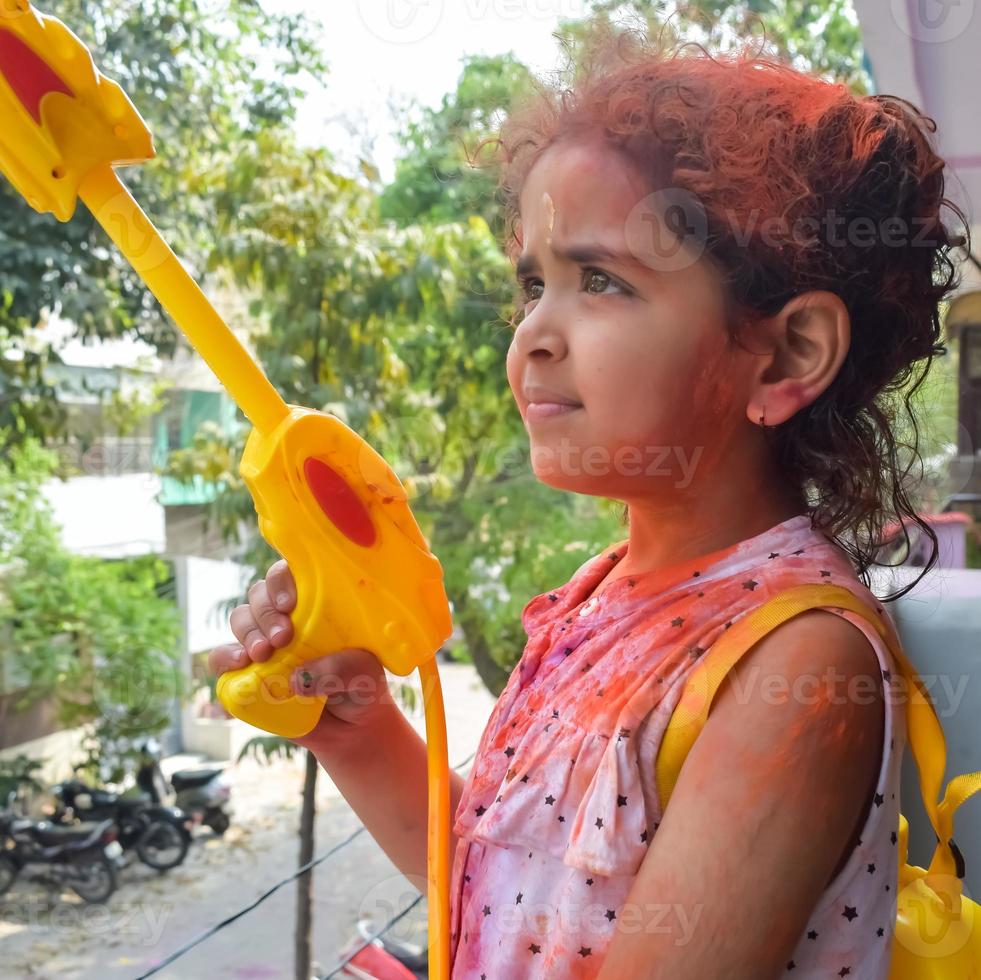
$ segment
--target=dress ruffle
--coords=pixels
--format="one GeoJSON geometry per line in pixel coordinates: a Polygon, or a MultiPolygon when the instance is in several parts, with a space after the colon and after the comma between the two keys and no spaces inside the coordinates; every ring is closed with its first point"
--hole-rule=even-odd
{"type": "Polygon", "coordinates": [[[557,632],[566,625],[563,619],[550,630],[543,630],[526,650],[527,662],[536,665],[556,651],[563,662],[554,669],[566,669],[577,675],[589,672],[592,679],[558,694],[547,685],[530,692],[523,689],[520,664],[496,706],[464,788],[455,824],[456,835],[503,847],[522,847],[550,854],[568,866],[601,875],[635,874],[662,816],[650,777],[660,739],[680,696],[690,663],[689,646],[665,643],[660,651],[653,651],[643,634],[632,638],[629,628],[612,650],[607,639],[593,643],[588,631],[557,632]],[[605,721],[574,695],[577,690],[588,700],[600,704],[599,694],[609,695],[605,721]],[[631,663],[641,663],[644,669],[631,669],[631,663]],[[585,716],[595,727],[581,724],[585,716]]]}
{"type": "Polygon", "coordinates": [[[551,718],[534,718],[520,737],[509,743],[506,727],[487,748],[488,753],[509,753],[509,765],[503,779],[492,788],[485,803],[470,797],[470,806],[458,813],[454,831],[459,835],[502,847],[516,846],[546,852],[569,866],[602,875],[635,873],[644,857],[657,814],[649,811],[641,785],[636,740],[625,734],[612,737],[551,718]]]}

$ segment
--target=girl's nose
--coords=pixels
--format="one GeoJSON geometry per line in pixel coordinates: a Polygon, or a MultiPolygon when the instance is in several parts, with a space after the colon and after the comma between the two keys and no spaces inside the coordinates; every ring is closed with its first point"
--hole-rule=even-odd
{"type": "Polygon", "coordinates": [[[567,351],[567,341],[565,333],[560,324],[554,304],[548,305],[546,299],[538,300],[533,310],[526,314],[517,327],[512,342],[519,354],[525,357],[542,357],[548,355],[557,359],[564,357],[567,351]]]}

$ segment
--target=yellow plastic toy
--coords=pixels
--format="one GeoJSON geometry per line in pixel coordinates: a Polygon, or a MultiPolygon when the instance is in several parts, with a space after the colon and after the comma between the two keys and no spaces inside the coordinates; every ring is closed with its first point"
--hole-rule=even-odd
{"type": "Polygon", "coordinates": [[[425,703],[429,768],[429,888],[431,976],[445,980],[449,973],[449,780],[443,707],[435,653],[453,629],[441,568],[409,508],[405,489],[388,464],[368,443],[336,417],[285,403],[197,286],[115,173],[112,166],[143,162],[155,156],[152,137],[142,117],[119,86],[99,73],[83,43],[62,23],[33,10],[27,0],[0,0],[0,169],[35,210],[69,221],[80,197],[253,424],[239,468],[252,495],[262,536],[288,561],[298,586],[294,641],[267,661],[221,675],[216,693],[230,713],[261,729],[288,737],[303,736],[317,724],[326,698],[290,695],[289,676],[300,663],[349,646],[375,651],[388,670],[402,676],[419,669],[425,703]]]}
{"type": "Polygon", "coordinates": [[[908,739],[919,773],[922,799],[938,842],[928,870],[908,864],[908,822],[900,814],[897,841],[899,852],[897,907],[889,980],[981,980],[981,906],[961,893],[965,871],[963,858],[953,839],[953,816],[958,807],[981,789],[981,772],[960,775],[948,783],[942,802],[937,803],[946,767],[946,747],[941,724],[921,678],[908,660],[890,623],[873,612],[848,589],[828,584],[806,584],[783,591],[739,621],[716,642],[687,680],[667,727],[656,761],[656,779],[661,806],[666,806],[688,752],[708,717],[717,689],[737,660],[771,629],[807,608],[826,607],[849,609],[868,619],[889,647],[907,685],[906,715],[908,739]]]}

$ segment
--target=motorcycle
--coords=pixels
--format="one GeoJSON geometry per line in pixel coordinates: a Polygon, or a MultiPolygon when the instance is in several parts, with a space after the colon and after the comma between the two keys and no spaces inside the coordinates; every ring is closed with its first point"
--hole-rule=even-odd
{"type": "Polygon", "coordinates": [[[89,822],[111,819],[117,827],[119,844],[124,851],[133,850],[143,863],[161,872],[177,866],[185,860],[191,840],[192,818],[178,807],[165,806],[154,803],[149,795],[141,791],[136,794],[119,794],[91,787],[79,779],[73,779],[55,785],[52,789],[56,804],[53,822],[67,824],[73,819],[89,822]]]}
{"type": "Polygon", "coordinates": [[[8,808],[0,813],[0,894],[6,892],[14,883],[23,869],[29,865],[43,865],[48,871],[37,878],[47,883],[67,885],[87,903],[103,903],[112,895],[117,886],[117,872],[122,863],[122,849],[112,820],[68,826],[61,826],[45,821],[38,822],[16,815],[10,807],[13,795],[7,799],[8,808]]]}
{"type": "Polygon", "coordinates": [[[357,937],[340,953],[347,961],[336,976],[352,980],[425,980],[428,976],[428,949],[401,942],[390,936],[375,936],[375,926],[369,919],[357,921],[357,937]]]}
{"type": "Polygon", "coordinates": [[[160,767],[160,747],[154,738],[143,744],[141,761],[136,776],[137,785],[155,803],[160,804],[172,799],[176,807],[188,814],[195,824],[202,823],[212,829],[216,835],[223,835],[229,827],[232,808],[230,801],[231,790],[222,768],[209,768],[178,771],[172,774],[169,784],[160,767]]]}

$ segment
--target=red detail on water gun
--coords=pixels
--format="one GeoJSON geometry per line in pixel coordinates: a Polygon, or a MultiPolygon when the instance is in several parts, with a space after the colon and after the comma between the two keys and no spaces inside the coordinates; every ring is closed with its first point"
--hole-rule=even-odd
{"type": "Polygon", "coordinates": [[[376,531],[369,512],[356,493],[338,472],[319,459],[311,457],[304,462],[304,472],[309,487],[321,508],[334,525],[353,542],[368,548],[376,542],[376,531]]]}
{"type": "Polygon", "coordinates": [[[36,122],[41,125],[40,104],[44,96],[51,92],[59,92],[74,98],[74,93],[56,73],[22,40],[8,31],[0,30],[0,70],[15,94],[36,122]]]}

